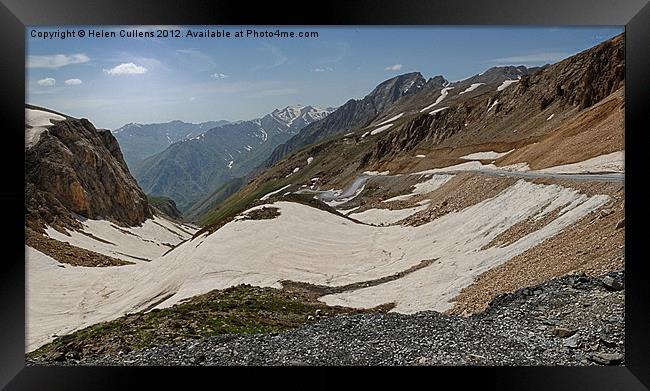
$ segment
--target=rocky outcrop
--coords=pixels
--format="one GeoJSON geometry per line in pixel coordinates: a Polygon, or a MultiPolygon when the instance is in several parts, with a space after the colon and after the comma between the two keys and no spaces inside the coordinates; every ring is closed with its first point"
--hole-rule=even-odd
{"type": "Polygon", "coordinates": [[[179,211],[175,202],[171,198],[154,196],[149,195],[147,198],[154,211],[159,213],[173,220],[180,220],[183,218],[183,214],[179,211]]]}
{"type": "Polygon", "coordinates": [[[45,224],[59,228],[78,228],[79,225],[74,215],[92,219],[109,219],[123,226],[139,225],[152,214],[145,195],[131,175],[124,160],[117,141],[108,130],[98,130],[86,119],[68,118],[49,127],[40,137],[37,143],[25,150],[26,212],[26,224],[39,232],[45,224]]]}
{"type": "Polygon", "coordinates": [[[468,107],[453,108],[430,115],[421,115],[407,122],[399,132],[395,132],[388,137],[384,137],[377,142],[375,147],[361,158],[360,167],[364,167],[372,162],[402,151],[407,151],[416,148],[418,144],[425,141],[429,141],[434,144],[438,143],[454,134],[458,133],[463,128],[465,116],[468,114],[468,107]]]}
{"type": "Polygon", "coordinates": [[[425,89],[432,89],[441,88],[445,86],[449,83],[442,75],[438,75],[433,77],[428,80],[425,86],[425,89]]]}

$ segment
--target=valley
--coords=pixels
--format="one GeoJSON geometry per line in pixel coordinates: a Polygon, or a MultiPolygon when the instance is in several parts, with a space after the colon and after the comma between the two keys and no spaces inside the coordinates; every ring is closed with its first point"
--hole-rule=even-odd
{"type": "Polygon", "coordinates": [[[32,365],[72,364],[193,365],[248,364],[292,365],[333,364],[462,365],[619,365],[624,363],[624,284],[625,243],[624,36],[620,35],[561,61],[540,67],[498,66],[454,83],[438,75],[427,80],[416,71],[385,80],[360,100],[351,99],[337,108],[290,106],[254,120],[225,123],[127,125],[117,132],[94,128],[91,122],[30,104],[26,108],[26,351],[32,365]],[[135,143],[122,140],[148,126],[135,143]]]}

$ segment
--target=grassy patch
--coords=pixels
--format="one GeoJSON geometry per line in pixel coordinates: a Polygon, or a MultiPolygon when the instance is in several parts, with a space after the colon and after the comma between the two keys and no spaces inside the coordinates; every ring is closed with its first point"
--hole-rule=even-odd
{"type": "Polygon", "coordinates": [[[248,285],[239,285],[222,290],[217,290],[195,297],[166,309],[155,309],[149,312],[125,315],[115,320],[94,325],[65,336],[60,337],[27,355],[31,359],[41,358],[55,360],[109,355],[174,342],[222,334],[257,333],[277,332],[293,328],[314,321],[339,314],[384,311],[386,306],[368,310],[335,306],[331,307],[317,300],[318,296],[299,287],[278,289],[256,287],[248,285]]]}
{"type": "Polygon", "coordinates": [[[263,207],[249,212],[240,219],[242,220],[257,220],[272,219],[280,215],[279,209],[275,207],[263,207]]]}

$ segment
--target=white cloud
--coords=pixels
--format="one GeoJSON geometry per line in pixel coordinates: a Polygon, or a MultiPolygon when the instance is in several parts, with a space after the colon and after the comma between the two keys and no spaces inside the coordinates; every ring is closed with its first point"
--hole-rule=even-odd
{"type": "Polygon", "coordinates": [[[569,56],[569,53],[561,52],[543,52],[539,53],[533,53],[521,55],[499,58],[487,61],[493,63],[507,65],[532,64],[537,64],[554,63],[559,61],[569,56]]]}
{"type": "Polygon", "coordinates": [[[222,73],[218,73],[218,72],[213,74],[210,76],[216,79],[225,79],[229,77],[228,75],[222,73]]]}
{"type": "Polygon", "coordinates": [[[312,70],[315,72],[329,72],[333,71],[333,68],[331,67],[325,67],[321,68],[316,68],[312,70]]]}
{"type": "Polygon", "coordinates": [[[104,72],[108,74],[113,76],[118,75],[126,75],[143,74],[147,72],[147,68],[143,67],[144,66],[137,65],[132,62],[128,63],[125,63],[118,65],[113,68],[109,69],[104,69],[104,72]]]}
{"type": "Polygon", "coordinates": [[[394,65],[386,67],[385,70],[390,71],[397,71],[401,70],[403,65],[401,64],[394,64],[394,65]]]}
{"type": "Polygon", "coordinates": [[[38,84],[41,86],[50,87],[55,86],[56,82],[57,81],[53,78],[43,78],[45,79],[38,80],[37,83],[38,84]]]}
{"type": "Polygon", "coordinates": [[[78,85],[82,84],[82,80],[75,78],[71,79],[65,80],[65,84],[68,85],[78,85]]]}
{"type": "Polygon", "coordinates": [[[54,55],[32,55],[28,56],[27,63],[27,68],[58,68],[72,64],[78,64],[90,61],[90,59],[87,55],[83,54],[63,55],[65,54],[58,54],[54,55]]]}

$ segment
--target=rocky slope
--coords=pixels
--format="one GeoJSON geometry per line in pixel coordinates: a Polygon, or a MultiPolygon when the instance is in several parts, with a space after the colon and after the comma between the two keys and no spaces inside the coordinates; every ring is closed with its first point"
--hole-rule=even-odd
{"type": "Polygon", "coordinates": [[[277,145],[286,141],[306,125],[326,117],[330,111],[309,106],[296,106],[274,111],[259,119],[234,123],[215,128],[191,139],[184,140],[173,144],[163,151],[146,159],[136,167],[135,176],[146,193],[160,196],[166,196],[172,198],[183,212],[231,179],[244,176],[263,161],[277,145]]]}
{"type": "Polygon", "coordinates": [[[54,112],[28,105],[26,111],[26,135],[32,134],[36,128],[42,130],[36,142],[27,145],[25,153],[26,211],[26,223],[32,230],[41,231],[46,224],[59,229],[68,228],[78,228],[79,224],[75,216],[92,219],[107,219],[123,226],[137,225],[153,215],[145,195],[129,172],[116,139],[109,130],[97,129],[86,119],[78,119],[67,116],[61,120],[52,120],[48,126],[34,127],[33,119],[43,115],[50,115],[54,112]]]}
{"type": "Polygon", "coordinates": [[[312,315],[313,323],[288,332],[248,335],[226,335],[170,344],[104,357],[89,357],[79,360],[79,355],[60,353],[55,361],[46,355],[27,360],[30,365],[224,365],[623,365],[625,358],[624,331],[624,273],[610,273],[598,278],[576,275],[555,279],[543,284],[498,297],[487,311],[469,318],[445,315],[437,312],[422,312],[412,315],[377,313],[336,316],[319,321],[312,315]]]}
{"type": "Polygon", "coordinates": [[[203,122],[195,124],[176,120],[164,123],[143,124],[135,123],[130,123],[112,131],[119,143],[125,160],[132,171],[141,161],[162,151],[172,144],[179,141],[196,137],[213,128],[230,123],[224,120],[203,122]]]}
{"type": "MultiPolygon", "coordinates": [[[[489,142],[494,143],[515,141],[526,137],[539,136],[546,130],[544,125],[562,113],[577,112],[591,107],[623,86],[624,74],[624,39],[620,36],[558,63],[521,76],[512,86],[501,90],[485,90],[492,75],[489,69],[484,75],[486,84],[480,86],[465,97],[450,95],[443,104],[450,108],[431,114],[416,115],[380,138],[374,148],[362,158],[361,165],[393,160],[395,156],[419,148],[424,149],[465,146],[471,143],[489,142]]],[[[475,77],[462,84],[479,83],[475,77]]],[[[460,84],[456,90],[462,90],[460,84]]]]}

